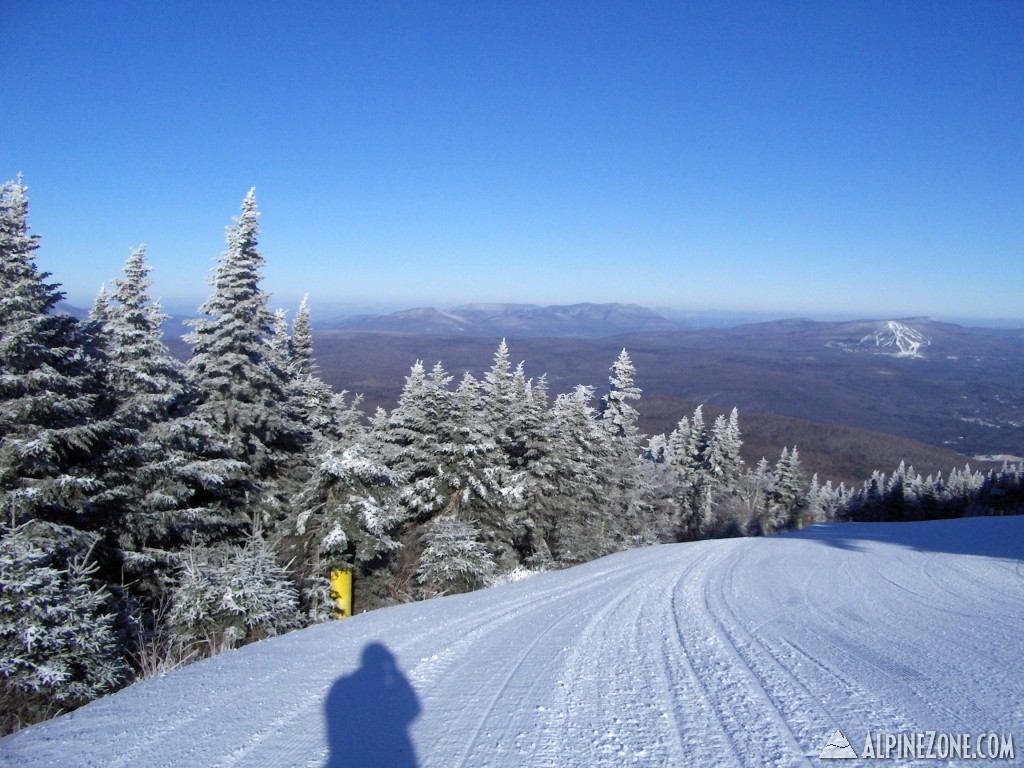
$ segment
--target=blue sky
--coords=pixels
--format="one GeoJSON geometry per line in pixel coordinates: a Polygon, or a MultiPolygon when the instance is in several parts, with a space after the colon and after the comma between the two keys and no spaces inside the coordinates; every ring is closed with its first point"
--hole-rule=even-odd
{"type": "Polygon", "coordinates": [[[23,173],[29,190],[33,231],[43,237],[38,259],[77,304],[90,303],[101,283],[117,276],[133,245],[146,243],[156,295],[174,310],[194,309],[210,291],[206,279],[247,189],[256,186],[271,303],[292,308],[308,291],[315,317],[352,309],[448,306],[472,301],[554,303],[623,301],[663,308],[819,316],[986,318],[1024,317],[1024,44],[1024,3],[1010,2],[549,2],[103,2],[9,1],[0,6],[0,56],[5,108],[0,177],[23,173]]]}

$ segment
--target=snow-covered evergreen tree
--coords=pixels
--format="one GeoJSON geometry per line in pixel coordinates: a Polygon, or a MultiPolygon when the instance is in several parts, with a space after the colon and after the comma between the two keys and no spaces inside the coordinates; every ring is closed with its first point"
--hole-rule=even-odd
{"type": "Polygon", "coordinates": [[[325,452],[351,445],[366,432],[364,414],[358,408],[362,396],[349,399],[347,391],[336,393],[320,377],[320,371],[313,354],[313,342],[311,318],[308,298],[304,298],[299,307],[288,343],[286,357],[291,380],[295,407],[303,424],[312,434],[314,441],[311,451],[314,465],[325,452]]]}
{"type": "Polygon", "coordinates": [[[166,317],[148,295],[150,266],[146,262],[143,246],[133,251],[124,265],[124,277],[114,281],[115,290],[108,297],[103,328],[108,357],[107,378],[116,418],[133,436],[132,453],[107,464],[108,485],[119,491],[110,523],[124,551],[129,573],[137,580],[141,572],[151,581],[173,562],[172,552],[191,539],[209,540],[221,537],[238,528],[239,522],[224,514],[226,489],[241,476],[244,466],[228,457],[227,444],[215,435],[207,424],[192,414],[198,393],[188,380],[184,364],[172,356],[162,340],[161,325],[166,317]]]}
{"type": "Polygon", "coordinates": [[[738,410],[733,408],[728,418],[720,414],[714,422],[704,454],[704,466],[712,481],[722,492],[734,487],[743,475],[743,460],[740,452],[742,441],[738,421],[738,410]]]}
{"type": "Polygon", "coordinates": [[[816,472],[812,477],[807,492],[805,504],[805,521],[812,524],[829,521],[835,519],[842,508],[846,495],[845,488],[841,483],[838,489],[834,487],[830,479],[822,486],[816,472]]]}
{"type": "Polygon", "coordinates": [[[37,237],[28,233],[28,202],[21,182],[8,182],[0,188],[0,371],[0,484],[2,517],[10,527],[37,518],[88,530],[101,530],[105,522],[92,500],[104,489],[99,474],[103,456],[119,444],[120,429],[105,410],[101,349],[76,319],[56,309],[63,296],[58,285],[45,282],[50,274],[38,271],[32,257],[38,246],[37,237]]]}
{"type": "Polygon", "coordinates": [[[736,491],[723,510],[726,516],[731,513],[731,519],[720,520],[720,535],[759,535],[763,532],[762,527],[767,514],[769,499],[772,493],[774,479],[772,467],[763,456],[754,468],[747,471],[740,480],[736,491]]]}
{"type": "Polygon", "coordinates": [[[702,525],[708,513],[708,493],[710,479],[704,465],[709,440],[703,418],[702,407],[698,405],[691,418],[682,417],[668,439],[666,461],[673,471],[673,492],[679,512],[678,530],[681,540],[695,539],[701,533],[702,525]]]}
{"type": "MultiPolygon", "coordinates": [[[[26,711],[44,714],[41,702],[51,702],[54,710],[76,706],[114,685],[120,672],[109,630],[113,618],[101,582],[93,582],[93,568],[109,574],[116,566],[116,547],[103,539],[110,530],[104,468],[126,445],[122,426],[113,418],[105,382],[103,345],[91,327],[56,309],[63,294],[33,262],[38,239],[28,233],[28,199],[20,180],[0,186],[0,372],[0,542],[14,562],[0,584],[0,592],[46,627],[51,636],[35,645],[31,635],[6,635],[0,678],[10,677],[14,689],[31,698],[26,711]],[[61,583],[82,605],[53,607],[61,583]],[[67,651],[67,668],[60,659],[39,662],[41,678],[32,678],[32,661],[58,656],[67,651]],[[75,639],[91,620],[97,636],[75,639]],[[26,643],[23,657],[17,657],[17,642],[26,643]],[[25,667],[16,658],[30,658],[25,667]]],[[[14,717],[23,717],[20,703],[14,717]]]]}
{"type": "Polygon", "coordinates": [[[297,559],[302,586],[302,605],[310,621],[323,621],[331,618],[334,606],[330,598],[329,573],[333,568],[352,569],[359,584],[362,604],[372,606],[396,601],[396,596],[390,592],[385,559],[400,546],[396,536],[407,514],[397,499],[402,478],[380,462],[375,451],[362,440],[347,447],[335,447],[323,455],[309,483],[297,500],[296,507],[295,534],[302,540],[302,549],[297,559]]]}
{"type": "Polygon", "coordinates": [[[579,385],[572,392],[558,395],[552,409],[553,437],[544,493],[534,499],[533,514],[556,561],[565,564],[585,562],[613,551],[611,532],[614,526],[608,499],[612,492],[613,465],[616,457],[609,431],[602,425],[592,404],[594,397],[593,387],[579,385]]]}
{"type": "Polygon", "coordinates": [[[290,357],[296,376],[301,377],[317,373],[317,367],[313,355],[313,343],[311,315],[307,294],[301,302],[294,321],[290,341],[290,357]]]}
{"type": "Polygon", "coordinates": [[[636,369],[624,348],[612,366],[612,374],[609,379],[610,387],[609,391],[602,399],[602,410],[601,415],[602,423],[609,432],[622,443],[622,452],[632,454],[638,449],[638,413],[631,403],[639,400],[641,396],[641,389],[635,385],[636,369]]]}
{"type": "Polygon", "coordinates": [[[515,391],[509,351],[506,341],[502,339],[495,353],[492,367],[485,374],[480,388],[483,406],[483,415],[486,428],[499,448],[505,452],[512,437],[511,432],[512,422],[515,411],[515,391]]]}
{"type": "Polygon", "coordinates": [[[283,516],[289,496],[301,483],[302,456],[310,436],[294,409],[287,372],[270,346],[273,319],[267,307],[267,296],[259,286],[264,259],[257,248],[258,218],[255,195],[252,189],[243,201],[241,213],[227,235],[228,248],[220,258],[212,281],[215,291],[199,310],[208,317],[193,322],[194,331],[188,338],[194,349],[188,368],[202,395],[196,412],[228,441],[232,457],[246,464],[247,491],[237,494],[237,508],[257,507],[266,521],[277,521],[283,516]]]}
{"type": "Polygon", "coordinates": [[[761,532],[768,533],[796,525],[801,515],[806,496],[803,474],[800,463],[798,450],[795,446],[791,451],[785,447],[771,474],[771,484],[767,497],[766,510],[762,517],[761,532]]]}
{"type": "Polygon", "coordinates": [[[104,284],[98,293],[89,314],[89,322],[99,326],[101,329],[105,327],[109,319],[111,295],[104,284]]]}
{"type": "MultiPolygon", "coordinates": [[[[448,430],[451,443],[442,447],[442,453],[447,459],[443,470],[449,478],[449,487],[461,491],[453,496],[450,509],[457,516],[473,507],[470,516],[483,512],[492,506],[500,508],[498,480],[500,471],[504,465],[504,457],[498,451],[495,438],[486,422],[485,411],[487,401],[481,386],[471,374],[466,372],[455,391],[453,401],[455,408],[452,415],[453,421],[448,430]]],[[[488,522],[492,527],[505,527],[495,519],[488,522]]],[[[492,514],[496,519],[502,513],[496,508],[492,514]]]]}
{"type": "Polygon", "coordinates": [[[472,520],[460,519],[448,513],[434,518],[423,530],[422,552],[416,580],[427,596],[468,591],[483,586],[495,571],[495,564],[487,547],[480,541],[478,528],[472,520]]]}
{"type": "Polygon", "coordinates": [[[519,529],[517,547],[521,556],[533,568],[548,568],[553,560],[549,538],[555,527],[549,516],[556,514],[548,501],[557,491],[560,458],[556,453],[556,428],[552,412],[548,409],[547,380],[543,375],[535,382],[527,380],[521,363],[514,373],[514,396],[516,404],[512,428],[514,439],[509,445],[508,467],[519,475],[516,479],[522,487],[522,499],[519,509],[519,529]]]}
{"type": "Polygon", "coordinates": [[[495,446],[486,429],[482,418],[479,385],[470,375],[464,378],[457,393],[450,389],[452,378],[438,362],[428,374],[424,372],[422,363],[417,362],[412,368],[396,408],[376,425],[375,436],[385,465],[407,479],[401,496],[402,502],[415,522],[421,525],[440,512],[468,518],[482,514],[500,491],[495,480],[494,464],[495,446]]]}
{"type": "Polygon", "coordinates": [[[668,442],[664,434],[650,436],[644,448],[639,466],[639,485],[642,503],[640,508],[643,512],[638,529],[634,536],[634,544],[639,546],[680,541],[681,536],[679,508],[675,492],[675,473],[668,463],[668,442]]]}
{"type": "Polygon", "coordinates": [[[700,528],[706,534],[712,536],[735,535],[744,528],[735,520],[738,510],[744,506],[734,498],[743,493],[744,466],[740,453],[742,443],[738,422],[738,412],[734,407],[728,419],[723,415],[717,416],[709,433],[700,456],[698,476],[701,484],[700,495],[700,528]]]}
{"type": "Polygon", "coordinates": [[[521,361],[512,373],[512,409],[508,426],[505,431],[507,439],[503,448],[506,458],[506,464],[511,469],[526,469],[537,457],[536,438],[542,430],[543,420],[542,411],[547,407],[545,384],[541,379],[539,392],[535,393],[533,382],[527,379],[524,365],[521,361]]]}
{"type": "Polygon", "coordinates": [[[451,378],[439,363],[427,374],[421,361],[416,361],[408,375],[396,408],[386,418],[377,423],[374,438],[380,448],[382,459],[388,468],[407,478],[400,499],[415,523],[423,524],[448,505],[452,489],[442,480],[444,462],[452,449],[451,431],[456,421],[454,394],[450,389],[451,378]]]}
{"type": "Polygon", "coordinates": [[[636,370],[627,352],[624,348],[612,366],[608,393],[602,398],[601,423],[609,436],[614,458],[610,466],[609,497],[606,502],[610,508],[609,527],[606,534],[617,549],[642,543],[643,537],[638,538],[640,532],[648,529],[648,518],[652,511],[645,496],[641,473],[640,453],[641,439],[638,427],[639,414],[632,404],[641,398],[641,389],[635,385],[636,370]]]}
{"type": "Polygon", "coordinates": [[[109,592],[96,578],[97,564],[89,557],[96,539],[64,526],[35,521],[12,528],[0,528],[0,735],[79,706],[120,686],[127,673],[120,658],[109,592]]]}
{"type": "Polygon", "coordinates": [[[269,353],[272,357],[275,364],[283,370],[289,368],[291,364],[291,341],[288,329],[287,311],[279,307],[272,315],[270,338],[268,343],[269,353]]]}

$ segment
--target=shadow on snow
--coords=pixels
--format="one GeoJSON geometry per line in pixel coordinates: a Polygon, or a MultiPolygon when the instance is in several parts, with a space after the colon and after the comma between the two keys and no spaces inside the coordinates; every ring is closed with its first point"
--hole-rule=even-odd
{"type": "Polygon", "coordinates": [[[924,552],[938,552],[961,555],[970,555],[1012,560],[1024,560],[1024,516],[998,516],[994,517],[975,517],[913,522],[851,523],[832,523],[816,525],[802,531],[786,534],[795,538],[814,541],[833,547],[861,552],[869,542],[898,545],[924,552]]]}
{"type": "Polygon", "coordinates": [[[410,683],[398,668],[393,654],[382,643],[371,643],[363,649],[360,667],[350,675],[339,678],[332,686],[324,704],[330,755],[324,768],[416,768],[417,762],[408,727],[421,711],[419,699],[410,683]]]}

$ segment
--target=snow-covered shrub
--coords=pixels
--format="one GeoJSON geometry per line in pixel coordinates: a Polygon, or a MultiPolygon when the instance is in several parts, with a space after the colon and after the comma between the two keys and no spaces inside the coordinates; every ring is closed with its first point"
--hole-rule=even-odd
{"type": "Polygon", "coordinates": [[[547,569],[539,568],[531,568],[520,565],[510,570],[499,573],[488,580],[487,586],[499,586],[516,582],[529,578],[545,571],[547,569]]]}
{"type": "Polygon", "coordinates": [[[139,679],[146,679],[165,674],[197,660],[200,656],[200,649],[176,634],[168,619],[169,601],[165,599],[159,603],[151,614],[133,617],[136,633],[134,648],[128,655],[139,679]]]}
{"type": "Polygon", "coordinates": [[[423,546],[416,579],[428,595],[468,591],[486,584],[495,569],[493,558],[479,539],[479,532],[474,524],[447,515],[436,518],[426,525],[423,540],[423,546]]]}
{"type": "Polygon", "coordinates": [[[181,641],[205,655],[213,655],[240,645],[298,628],[302,624],[297,591],[284,568],[277,564],[272,549],[256,531],[242,546],[223,544],[212,547],[191,546],[183,553],[181,569],[171,594],[171,604],[168,621],[181,641]]]}
{"type": "Polygon", "coordinates": [[[114,629],[114,615],[109,612],[110,594],[93,578],[97,567],[89,559],[88,542],[79,541],[84,537],[60,526],[34,522],[11,529],[0,529],[0,735],[79,706],[119,686],[126,670],[120,659],[114,629]],[[71,555],[75,549],[81,550],[84,542],[86,554],[71,555]]]}

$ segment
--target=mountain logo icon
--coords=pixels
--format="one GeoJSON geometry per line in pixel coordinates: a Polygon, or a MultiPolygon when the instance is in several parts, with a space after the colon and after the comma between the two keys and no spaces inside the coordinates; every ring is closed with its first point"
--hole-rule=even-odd
{"type": "Polygon", "coordinates": [[[825,746],[819,755],[820,759],[856,759],[858,756],[848,740],[839,729],[836,729],[829,738],[825,746]]]}

